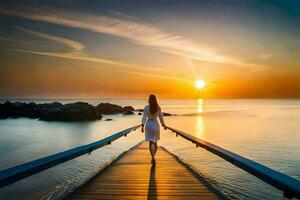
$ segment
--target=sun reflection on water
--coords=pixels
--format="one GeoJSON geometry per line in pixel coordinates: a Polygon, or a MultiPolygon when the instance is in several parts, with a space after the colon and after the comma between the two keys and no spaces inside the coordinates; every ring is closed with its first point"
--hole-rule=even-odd
{"type": "MultiPolygon", "coordinates": [[[[202,116],[197,116],[196,119],[196,137],[200,138],[205,139],[205,134],[204,136],[205,128],[204,121],[202,116]]],[[[198,99],[197,102],[198,102],[197,105],[197,113],[201,114],[202,112],[203,114],[203,99],[198,99]]]]}

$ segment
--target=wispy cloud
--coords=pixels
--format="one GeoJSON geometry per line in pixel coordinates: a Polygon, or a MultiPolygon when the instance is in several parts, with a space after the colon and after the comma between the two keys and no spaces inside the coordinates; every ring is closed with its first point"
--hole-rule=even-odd
{"type": "Polygon", "coordinates": [[[0,40],[7,41],[20,43],[24,43],[24,41],[16,39],[9,38],[5,37],[0,37],[0,40]]]}
{"type": "MultiPolygon", "coordinates": [[[[47,34],[19,27],[16,27],[17,29],[49,40],[63,44],[70,47],[70,51],[66,52],[48,52],[36,51],[26,50],[14,49],[14,51],[23,53],[27,53],[45,56],[49,56],[59,58],[70,59],[75,60],[84,61],[103,64],[110,64],[110,70],[127,74],[131,74],[143,76],[148,77],[154,77],[173,80],[182,81],[188,83],[192,82],[190,80],[176,76],[172,76],[170,73],[166,73],[164,69],[146,66],[140,66],[132,65],[111,60],[107,60],[87,55],[80,50],[86,49],[84,45],[78,42],[65,38],[47,34]]],[[[91,64],[90,67],[102,67],[102,65],[95,65],[91,64]]]]}
{"type": "Polygon", "coordinates": [[[65,38],[51,35],[35,31],[27,29],[20,27],[16,27],[16,29],[29,33],[33,35],[37,36],[53,41],[63,44],[71,48],[72,52],[73,51],[79,52],[82,51],[85,47],[84,45],[78,42],[65,38]]]}
{"type": "Polygon", "coordinates": [[[119,70],[124,71],[126,72],[127,68],[136,70],[145,71],[162,72],[163,70],[159,68],[150,67],[146,66],[138,66],[120,62],[111,60],[103,59],[92,56],[89,55],[81,51],[86,48],[83,44],[66,38],[47,34],[27,29],[20,27],[16,27],[16,29],[29,33],[33,35],[47,39],[51,41],[57,42],[66,46],[70,48],[70,50],[65,52],[56,52],[38,51],[15,49],[13,51],[32,54],[62,58],[76,60],[85,61],[103,64],[109,64],[113,67],[114,66],[119,67],[119,70]]]}
{"type": "MultiPolygon", "coordinates": [[[[42,52],[34,51],[30,51],[24,50],[14,49],[14,51],[23,53],[27,53],[46,56],[50,56],[54,57],[61,58],[76,60],[92,62],[97,63],[103,63],[112,65],[117,66],[121,66],[122,68],[110,68],[110,71],[111,70],[124,73],[129,74],[139,75],[149,77],[156,77],[160,78],[167,79],[182,81],[189,83],[191,83],[191,81],[187,79],[173,76],[170,74],[166,75],[163,73],[161,73],[165,71],[158,68],[154,68],[146,67],[142,68],[137,66],[125,64],[123,63],[107,60],[96,58],[91,57],[83,56],[79,54],[61,53],[42,52]],[[135,68],[135,70],[127,70],[123,68],[125,67],[135,68]]],[[[91,65],[91,67],[96,67],[93,65],[91,65]]]]}
{"type": "Polygon", "coordinates": [[[0,6],[0,12],[6,14],[33,20],[39,21],[71,27],[83,29],[91,31],[115,36],[127,39],[133,42],[141,45],[150,46],[159,50],[181,56],[187,59],[198,60],[216,63],[238,65],[248,67],[262,67],[263,65],[243,61],[239,59],[219,54],[210,50],[203,48],[191,40],[186,39],[181,36],[168,33],[151,24],[128,17],[125,17],[124,14],[118,14],[119,17],[115,17],[100,15],[91,15],[83,13],[66,10],[49,8],[24,8],[11,9],[0,6]]]}

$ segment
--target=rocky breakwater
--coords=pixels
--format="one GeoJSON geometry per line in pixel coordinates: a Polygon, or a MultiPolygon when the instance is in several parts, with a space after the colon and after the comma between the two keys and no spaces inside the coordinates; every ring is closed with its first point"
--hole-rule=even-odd
{"type": "Polygon", "coordinates": [[[49,103],[37,104],[33,102],[30,103],[14,102],[7,101],[7,102],[0,104],[0,119],[24,117],[42,120],[47,121],[91,121],[98,120],[102,119],[102,114],[118,114],[122,113],[127,115],[130,114],[134,114],[133,112],[134,108],[130,106],[123,107],[116,105],[108,103],[101,103],[96,106],[83,102],[79,102],[64,104],[57,102],[49,103]]]}
{"type": "Polygon", "coordinates": [[[102,118],[101,114],[96,111],[95,107],[87,103],[79,102],[75,102],[77,103],[73,103],[65,104],[66,105],[51,108],[46,111],[42,113],[39,119],[41,120],[48,121],[92,121],[97,120],[102,118]]]}

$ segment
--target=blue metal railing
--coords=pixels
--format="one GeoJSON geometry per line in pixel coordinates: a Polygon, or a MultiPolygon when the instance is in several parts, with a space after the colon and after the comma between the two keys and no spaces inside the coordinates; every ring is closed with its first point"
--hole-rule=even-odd
{"type": "Polygon", "coordinates": [[[91,152],[106,145],[112,144],[111,142],[120,138],[121,137],[125,136],[140,127],[140,125],[135,126],[119,132],[112,135],[96,142],[81,146],[68,150],[42,158],[26,163],[0,171],[0,188],[4,187],[25,178],[42,171],[52,167],[70,160],[80,156],[91,152]]]}
{"type": "Polygon", "coordinates": [[[246,158],[234,153],[210,143],[192,136],[179,130],[169,127],[166,128],[170,130],[183,138],[197,145],[195,147],[201,147],[218,156],[249,173],[260,179],[265,182],[282,191],[283,191],[283,195],[287,198],[291,198],[296,197],[294,198],[300,199],[300,181],[297,180],[291,177],[274,170],[263,165],[246,158]]]}

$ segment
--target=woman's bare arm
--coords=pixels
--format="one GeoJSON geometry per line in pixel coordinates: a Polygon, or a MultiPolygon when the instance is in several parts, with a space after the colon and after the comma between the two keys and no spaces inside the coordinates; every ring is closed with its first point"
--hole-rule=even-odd
{"type": "Polygon", "coordinates": [[[144,132],[144,126],[146,122],[147,118],[147,106],[145,106],[143,111],[143,115],[141,121],[142,122],[141,131],[144,132]]]}
{"type": "Polygon", "coordinates": [[[159,119],[162,126],[166,129],[166,125],[165,125],[162,113],[160,107],[159,109],[159,119]]]}

